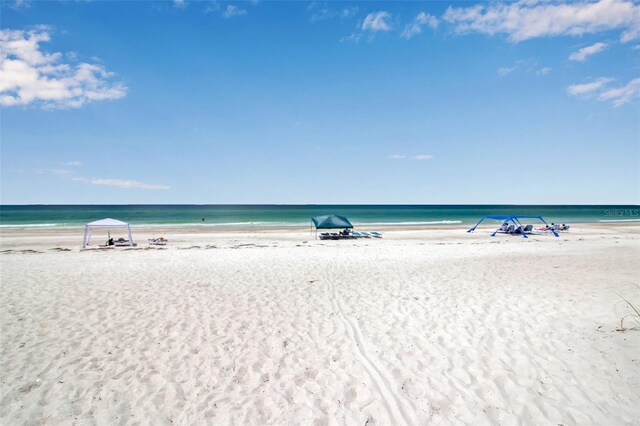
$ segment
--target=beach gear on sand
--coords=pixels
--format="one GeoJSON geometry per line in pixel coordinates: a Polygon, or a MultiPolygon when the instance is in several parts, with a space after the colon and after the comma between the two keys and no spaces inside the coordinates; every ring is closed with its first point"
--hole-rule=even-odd
{"type": "Polygon", "coordinates": [[[523,226],[520,220],[523,219],[536,219],[542,221],[547,228],[539,228],[542,230],[548,230],[552,232],[555,237],[559,237],[557,230],[554,226],[549,226],[542,216],[528,216],[514,215],[512,216],[485,216],[478,221],[479,222],[466,232],[472,233],[484,220],[497,220],[501,222],[502,226],[495,230],[490,236],[494,236],[498,233],[521,234],[524,238],[528,238],[526,234],[528,233],[532,233],[533,226],[529,225],[523,226]],[[506,231],[504,229],[505,224],[509,224],[509,225],[506,231]]]}

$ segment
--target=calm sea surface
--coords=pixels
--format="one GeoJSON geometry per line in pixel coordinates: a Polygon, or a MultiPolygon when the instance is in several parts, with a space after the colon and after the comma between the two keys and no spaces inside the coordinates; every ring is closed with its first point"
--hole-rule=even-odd
{"type": "Polygon", "coordinates": [[[597,206],[489,205],[30,205],[26,206],[4,205],[0,207],[0,227],[74,227],[81,226],[88,222],[108,217],[125,221],[135,225],[252,226],[308,226],[313,215],[336,214],[348,217],[354,225],[380,226],[385,225],[441,225],[472,224],[484,215],[542,215],[548,222],[569,223],[640,221],[640,206],[634,205],[597,206]]]}

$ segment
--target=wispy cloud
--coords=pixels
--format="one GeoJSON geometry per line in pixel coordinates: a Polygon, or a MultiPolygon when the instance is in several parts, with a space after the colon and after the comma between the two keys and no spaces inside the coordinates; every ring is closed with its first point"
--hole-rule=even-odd
{"type": "Polygon", "coordinates": [[[60,61],[62,53],[46,53],[40,49],[40,43],[50,41],[50,35],[46,27],[31,31],[11,30],[0,30],[0,105],[7,106],[36,104],[46,108],[78,108],[89,102],[118,99],[127,95],[127,89],[122,83],[112,81],[115,74],[108,71],[101,65],[87,63],[67,64],[60,61]]]}
{"type": "Polygon", "coordinates": [[[14,0],[13,2],[9,1],[7,3],[8,7],[15,10],[26,8],[30,8],[31,6],[31,1],[29,0],[14,0]]]}
{"type": "Polygon", "coordinates": [[[204,11],[205,14],[217,12],[221,9],[219,2],[214,0],[214,1],[207,2],[205,6],[204,11]]]}
{"type": "Polygon", "coordinates": [[[614,107],[619,107],[630,102],[634,99],[640,97],[640,78],[634,78],[625,85],[620,87],[607,89],[601,92],[598,97],[598,100],[603,101],[612,101],[614,107]]]}
{"type": "Polygon", "coordinates": [[[397,154],[392,154],[394,155],[389,155],[388,158],[394,160],[403,160],[408,158],[412,160],[430,160],[434,158],[434,156],[429,154],[420,154],[410,157],[405,156],[407,155],[397,154]]]}
{"type": "Polygon", "coordinates": [[[505,76],[511,73],[517,69],[517,66],[513,66],[515,67],[502,67],[497,69],[497,74],[501,76],[505,76]]]}
{"type": "Polygon", "coordinates": [[[328,7],[327,3],[311,2],[307,7],[307,11],[311,14],[310,19],[313,22],[328,19],[335,16],[336,12],[328,7]]]}
{"type": "Polygon", "coordinates": [[[40,174],[61,175],[69,175],[73,173],[72,171],[64,169],[36,169],[35,172],[36,174],[40,174]]]}
{"type": "Polygon", "coordinates": [[[340,17],[345,19],[348,18],[352,17],[358,14],[360,8],[356,7],[346,7],[348,8],[343,8],[340,12],[340,17]]]}
{"type": "Polygon", "coordinates": [[[406,25],[400,36],[406,39],[409,39],[416,35],[421,33],[424,26],[428,26],[432,29],[436,29],[438,25],[438,21],[436,17],[424,12],[420,12],[413,21],[411,24],[406,25]]]}
{"type": "Polygon", "coordinates": [[[382,31],[385,32],[389,31],[393,28],[390,23],[391,16],[390,12],[382,11],[367,14],[364,20],[361,29],[364,31],[378,32],[382,31]]]}
{"type": "Polygon", "coordinates": [[[434,158],[433,155],[424,154],[420,154],[413,157],[416,160],[430,160],[434,158]]]}
{"type": "Polygon", "coordinates": [[[222,16],[225,18],[229,18],[237,16],[241,16],[247,14],[247,10],[245,9],[240,8],[234,5],[228,5],[224,12],[222,16]]]}
{"type": "Polygon", "coordinates": [[[517,70],[528,73],[534,72],[539,75],[544,75],[551,71],[551,68],[547,67],[540,67],[536,60],[530,59],[522,59],[517,61],[516,61],[514,65],[509,67],[502,67],[498,68],[496,72],[499,76],[503,77],[512,73],[517,70]]]}
{"type": "Polygon", "coordinates": [[[312,22],[335,18],[346,19],[351,18],[357,15],[359,11],[359,7],[344,7],[341,9],[329,7],[327,2],[311,2],[307,8],[307,11],[311,14],[310,19],[312,22]]]}
{"type": "Polygon", "coordinates": [[[134,189],[157,190],[166,190],[171,188],[170,186],[158,184],[150,184],[134,180],[121,179],[115,178],[106,179],[100,178],[91,178],[83,181],[96,185],[102,185],[128,189],[134,189]]]}
{"type": "Polygon", "coordinates": [[[590,82],[571,85],[567,88],[567,92],[571,95],[575,96],[589,94],[595,92],[599,90],[606,84],[614,80],[606,77],[602,77],[590,82]]]}
{"type": "Polygon", "coordinates": [[[622,30],[621,39],[624,42],[638,38],[640,34],[640,5],[629,0],[602,0],[586,2],[576,2],[562,3],[555,1],[541,1],[522,0],[511,3],[504,2],[483,4],[466,7],[449,7],[443,16],[444,20],[454,25],[454,30],[459,33],[506,34],[512,42],[516,42],[541,37],[565,35],[574,36],[618,29],[622,30]]]}
{"type": "MultiPolygon", "coordinates": [[[[162,184],[151,184],[135,180],[115,178],[89,178],[77,175],[74,170],[64,169],[47,168],[43,169],[36,169],[33,171],[37,174],[45,175],[56,175],[64,179],[69,179],[73,181],[96,185],[110,186],[127,189],[161,190],[166,190],[171,188],[170,186],[162,184]]],[[[71,161],[64,164],[68,166],[76,167],[82,164],[78,161],[71,161]]]]}
{"type": "Polygon", "coordinates": [[[174,7],[179,8],[185,8],[187,3],[186,0],[173,0],[174,7]]]}
{"type": "Polygon", "coordinates": [[[624,85],[616,87],[611,87],[609,83],[614,81],[612,78],[602,77],[591,82],[572,85],[567,88],[567,92],[573,96],[583,96],[592,98],[595,97],[599,101],[610,101],[614,107],[619,107],[632,101],[640,96],[640,78],[634,78],[624,85]]]}
{"type": "Polygon", "coordinates": [[[353,33],[348,36],[344,37],[339,41],[344,42],[358,43],[361,39],[362,37],[362,33],[353,33]]]}
{"type": "Polygon", "coordinates": [[[608,44],[601,42],[599,42],[592,45],[582,48],[575,52],[571,53],[568,59],[572,61],[577,61],[582,62],[586,60],[590,56],[600,52],[606,48],[608,44]]]}

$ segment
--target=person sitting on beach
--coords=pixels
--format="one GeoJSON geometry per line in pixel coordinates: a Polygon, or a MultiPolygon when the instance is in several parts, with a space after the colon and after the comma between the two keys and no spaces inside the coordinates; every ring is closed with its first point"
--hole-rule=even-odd
{"type": "Polygon", "coordinates": [[[500,230],[503,232],[507,232],[508,228],[508,223],[506,222],[504,222],[501,227],[500,230]]]}
{"type": "Polygon", "coordinates": [[[109,237],[109,238],[106,244],[107,246],[111,246],[114,245],[114,241],[112,237],[109,237]]]}
{"type": "Polygon", "coordinates": [[[350,233],[349,229],[347,228],[345,228],[340,234],[344,236],[348,236],[350,233]]]}

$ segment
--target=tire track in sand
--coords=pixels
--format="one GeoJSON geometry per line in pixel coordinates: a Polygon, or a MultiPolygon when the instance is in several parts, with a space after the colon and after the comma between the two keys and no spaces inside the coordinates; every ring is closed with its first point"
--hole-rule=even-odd
{"type": "Polygon", "coordinates": [[[397,425],[403,423],[407,425],[418,424],[414,419],[410,418],[409,414],[405,412],[396,393],[394,392],[389,380],[384,375],[381,368],[370,358],[363,344],[364,340],[360,328],[355,320],[344,313],[341,302],[337,295],[333,281],[329,280],[330,295],[333,311],[338,313],[338,316],[344,324],[350,339],[354,342],[359,354],[363,368],[367,373],[382,398],[382,402],[389,416],[391,423],[397,425]]]}

